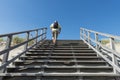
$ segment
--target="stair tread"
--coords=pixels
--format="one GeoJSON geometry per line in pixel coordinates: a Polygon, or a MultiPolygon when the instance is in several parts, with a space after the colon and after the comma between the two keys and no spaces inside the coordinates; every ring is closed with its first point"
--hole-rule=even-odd
{"type": "Polygon", "coordinates": [[[70,52],[77,51],[81,51],[79,52],[84,51],[91,51],[95,52],[92,50],[28,50],[31,51],[43,51],[41,52],[46,51],[72,51],[70,52]]]}
{"type": "MultiPolygon", "coordinates": [[[[62,60],[29,60],[21,61],[23,60],[18,60],[14,62],[66,62],[66,60],[60,61],[62,60]]],[[[97,62],[95,63],[100,62],[105,62],[107,61],[103,61],[91,60],[87,61],[89,60],[82,60],[84,61],[79,60],[75,61],[77,60],[69,60],[69,62],[97,62]]]]}
{"type": "Polygon", "coordinates": [[[115,74],[111,72],[107,73],[103,72],[93,73],[83,73],[85,72],[81,73],[77,72],[73,73],[55,73],[57,72],[49,73],[41,72],[35,73],[37,72],[33,73],[28,73],[30,72],[26,73],[1,73],[0,76],[27,76],[25,77],[32,76],[85,76],[83,77],[88,76],[103,76],[101,77],[109,76],[113,76],[111,77],[115,76],[118,77],[116,76],[120,77],[120,75],[119,74],[115,74]]]}
{"type": "MultiPolygon", "coordinates": [[[[73,48],[69,47],[71,48],[54,48],[54,50],[73,50],[71,49],[78,50],[93,50],[89,48],[73,48]]],[[[51,50],[53,48],[31,48],[34,50],[51,50]]]]}
{"type": "Polygon", "coordinates": [[[112,67],[108,66],[51,66],[44,65],[40,66],[9,66],[6,68],[101,68],[112,69],[112,67]]]}
{"type": "Polygon", "coordinates": [[[47,57],[52,58],[98,58],[98,59],[102,57],[92,56],[22,56],[20,57],[27,58],[49,58],[47,57]]]}
{"type": "MultiPolygon", "coordinates": [[[[96,53],[51,53],[52,55],[56,54],[60,55],[58,54],[67,55],[74,55],[72,54],[77,55],[96,55],[96,53]]],[[[34,54],[32,55],[37,54],[51,54],[46,52],[44,53],[33,53],[35,54],[31,53],[25,53],[28,54],[34,54]]]]}

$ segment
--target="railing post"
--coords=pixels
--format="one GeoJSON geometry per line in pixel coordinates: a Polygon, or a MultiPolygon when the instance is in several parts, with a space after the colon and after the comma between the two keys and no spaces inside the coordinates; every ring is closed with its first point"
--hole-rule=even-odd
{"type": "Polygon", "coordinates": [[[86,33],[84,28],[83,30],[84,40],[86,40],[86,33]]]}
{"type": "Polygon", "coordinates": [[[110,48],[114,50],[115,50],[114,38],[110,38],[110,48]]]}
{"type": "Polygon", "coordinates": [[[82,28],[80,28],[80,39],[82,39],[82,28]]]}
{"type": "MultiPolygon", "coordinates": [[[[113,50],[115,50],[114,38],[111,37],[110,40],[110,48],[113,50]]],[[[112,56],[112,61],[116,66],[117,64],[117,60],[114,54],[112,54],[111,58],[112,56]]],[[[117,73],[117,72],[115,68],[114,69],[114,73],[118,74],[117,73]]]]}
{"type": "Polygon", "coordinates": [[[43,29],[43,35],[44,33],[43,38],[45,38],[45,29],[43,29]]]}
{"type": "MultiPolygon", "coordinates": [[[[88,42],[91,46],[91,43],[90,38],[91,40],[90,35],[90,31],[87,31],[88,35],[88,42]]],[[[90,46],[89,47],[90,49],[90,46]]]]}
{"type": "MultiPolygon", "coordinates": [[[[26,40],[28,41],[29,40],[30,32],[27,32],[26,40]]],[[[25,44],[25,46],[24,50],[26,51],[28,47],[28,44],[29,42],[25,44]]]]}
{"type": "MultiPolygon", "coordinates": [[[[99,33],[95,33],[95,41],[98,42],[99,41],[98,34],[99,33]]],[[[99,46],[96,42],[96,48],[99,52],[99,46]]]]}
{"type": "MultiPolygon", "coordinates": [[[[35,42],[36,46],[34,47],[37,47],[38,38],[35,39],[35,42]]],[[[36,30],[36,38],[38,36],[38,30],[36,30]]]]}
{"type": "Polygon", "coordinates": [[[40,40],[44,39],[43,38],[43,29],[41,29],[40,35],[41,33],[40,40]]]}
{"type": "Polygon", "coordinates": [[[45,27],[45,38],[48,36],[46,35],[47,33],[47,29],[45,27]]]}
{"type": "MultiPolygon", "coordinates": [[[[98,33],[95,33],[95,38],[96,44],[96,48],[99,52],[99,45],[96,43],[100,41],[99,40],[98,33]]],[[[97,56],[99,57],[98,53],[97,56]]]]}
{"type": "MultiPolygon", "coordinates": [[[[6,47],[5,49],[9,49],[11,45],[12,39],[12,35],[8,35],[6,47]]],[[[9,50],[8,52],[4,54],[2,64],[7,62],[9,55],[9,50]]],[[[6,69],[6,67],[1,71],[4,73],[6,69]]]]}
{"type": "Polygon", "coordinates": [[[90,39],[90,31],[86,32],[88,33],[88,43],[91,44],[90,39]]]}

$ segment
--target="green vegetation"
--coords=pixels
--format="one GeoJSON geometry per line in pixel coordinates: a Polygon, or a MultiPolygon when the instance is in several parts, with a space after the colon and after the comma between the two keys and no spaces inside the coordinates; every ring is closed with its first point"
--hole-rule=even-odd
{"type": "Polygon", "coordinates": [[[107,40],[101,40],[101,44],[106,45],[108,42],[109,44],[109,40],[105,39],[107,40]]]}
{"type": "MultiPolygon", "coordinates": [[[[25,41],[25,39],[18,36],[14,36],[16,37],[13,37],[13,45],[19,44],[25,41]]],[[[34,44],[34,40],[33,40],[29,42],[28,45],[29,46],[33,45],[34,44]]]]}
{"type": "Polygon", "coordinates": [[[34,44],[34,40],[33,40],[29,42],[28,45],[29,46],[30,46],[34,44]]]}
{"type": "Polygon", "coordinates": [[[14,45],[17,44],[21,43],[26,40],[23,38],[18,37],[20,36],[16,36],[14,37],[13,38],[13,43],[14,45]]]}
{"type": "Polygon", "coordinates": [[[3,42],[4,41],[3,38],[0,38],[0,42],[3,42]]]}

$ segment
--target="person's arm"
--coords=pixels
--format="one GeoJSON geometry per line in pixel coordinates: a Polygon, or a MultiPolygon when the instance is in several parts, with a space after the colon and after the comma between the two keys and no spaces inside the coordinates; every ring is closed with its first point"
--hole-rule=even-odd
{"type": "Polygon", "coordinates": [[[61,26],[59,25],[58,24],[59,28],[59,34],[61,31],[61,26]]]}
{"type": "Polygon", "coordinates": [[[53,24],[51,24],[50,27],[51,31],[53,27],[53,24]]]}
{"type": "Polygon", "coordinates": [[[59,34],[61,31],[61,26],[59,29],[59,34]]]}

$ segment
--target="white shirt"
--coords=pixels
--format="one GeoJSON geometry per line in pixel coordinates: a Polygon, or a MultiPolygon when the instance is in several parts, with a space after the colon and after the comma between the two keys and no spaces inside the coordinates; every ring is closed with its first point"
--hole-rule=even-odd
{"type": "Polygon", "coordinates": [[[61,27],[58,23],[58,28],[56,28],[58,29],[54,28],[54,24],[53,22],[50,26],[50,27],[52,31],[52,32],[59,31],[60,31],[61,27]]]}

